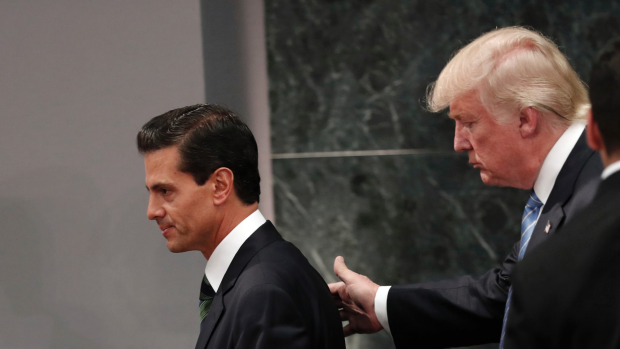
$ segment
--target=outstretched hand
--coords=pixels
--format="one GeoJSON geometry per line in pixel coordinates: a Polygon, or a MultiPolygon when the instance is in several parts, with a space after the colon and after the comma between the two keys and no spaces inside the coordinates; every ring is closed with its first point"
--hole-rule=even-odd
{"type": "Polygon", "coordinates": [[[354,272],[348,269],[344,262],[344,258],[339,256],[335,259],[334,266],[334,272],[342,282],[334,283],[328,285],[333,299],[340,311],[341,320],[350,322],[343,329],[345,337],[357,333],[374,333],[379,331],[383,328],[376,316],[374,306],[376,293],[380,287],[367,277],[354,272]]]}

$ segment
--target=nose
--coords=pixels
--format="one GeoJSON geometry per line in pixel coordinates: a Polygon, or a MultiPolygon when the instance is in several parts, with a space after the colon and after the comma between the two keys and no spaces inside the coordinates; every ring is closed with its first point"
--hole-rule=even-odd
{"type": "Polygon", "coordinates": [[[158,218],[163,218],[165,215],[165,211],[163,207],[156,202],[158,200],[156,200],[151,196],[149,199],[149,203],[147,209],[147,216],[149,220],[154,220],[158,218]]]}
{"type": "Polygon", "coordinates": [[[454,149],[456,152],[460,152],[472,150],[473,148],[466,135],[465,136],[466,131],[462,129],[464,128],[463,127],[458,121],[455,127],[454,145],[454,149]]]}

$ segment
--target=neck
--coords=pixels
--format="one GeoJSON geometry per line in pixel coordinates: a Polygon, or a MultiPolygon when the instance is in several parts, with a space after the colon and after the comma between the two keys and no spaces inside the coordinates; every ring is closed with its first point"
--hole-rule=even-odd
{"type": "Polygon", "coordinates": [[[530,156],[531,162],[529,167],[531,170],[532,175],[527,186],[523,189],[529,189],[533,188],[540,171],[545,160],[554,146],[567,129],[569,127],[559,128],[553,128],[549,125],[545,125],[547,129],[543,133],[539,133],[535,140],[531,144],[531,148],[532,154],[536,154],[536,156],[530,156]]]}
{"type": "Polygon", "coordinates": [[[237,202],[234,209],[230,209],[222,207],[221,210],[223,211],[221,219],[219,224],[216,228],[216,232],[208,242],[207,246],[201,251],[206,259],[209,259],[216,248],[227,235],[246,218],[258,209],[258,203],[247,205],[237,202]]]}
{"type": "Polygon", "coordinates": [[[616,152],[609,154],[603,149],[600,150],[601,159],[605,168],[614,163],[618,161],[620,161],[620,152],[616,152]]]}

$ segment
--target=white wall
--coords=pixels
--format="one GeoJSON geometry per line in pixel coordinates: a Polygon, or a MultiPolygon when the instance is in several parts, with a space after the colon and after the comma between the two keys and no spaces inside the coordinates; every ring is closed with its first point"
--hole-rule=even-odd
{"type": "Polygon", "coordinates": [[[198,334],[198,292],[205,261],[199,253],[170,254],[155,224],[146,219],[147,198],[142,159],[135,149],[135,136],[141,125],[154,116],[177,107],[205,101],[200,9],[199,1],[133,0],[129,1],[22,0],[0,1],[0,348],[193,348],[198,334]]]}

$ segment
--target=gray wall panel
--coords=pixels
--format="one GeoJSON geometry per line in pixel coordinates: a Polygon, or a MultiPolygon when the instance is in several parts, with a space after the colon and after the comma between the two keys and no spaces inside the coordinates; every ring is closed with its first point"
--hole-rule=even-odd
{"type": "Polygon", "coordinates": [[[0,259],[0,348],[154,348],[193,347],[198,333],[197,295],[204,260],[199,253],[176,255],[169,253],[156,225],[146,219],[147,196],[144,186],[143,162],[134,145],[136,131],[147,120],[172,108],[204,101],[203,59],[201,48],[200,8],[197,1],[117,1],[95,2],[61,0],[0,2],[0,130],[0,220],[3,224],[0,259]]]}
{"type": "Polygon", "coordinates": [[[261,185],[260,210],[267,219],[275,221],[272,180],[271,144],[267,67],[267,56],[265,44],[264,6],[262,1],[250,0],[201,0],[205,83],[206,87],[206,100],[210,103],[223,104],[238,113],[251,129],[257,142],[259,154],[259,169],[261,176],[261,185]]]}

